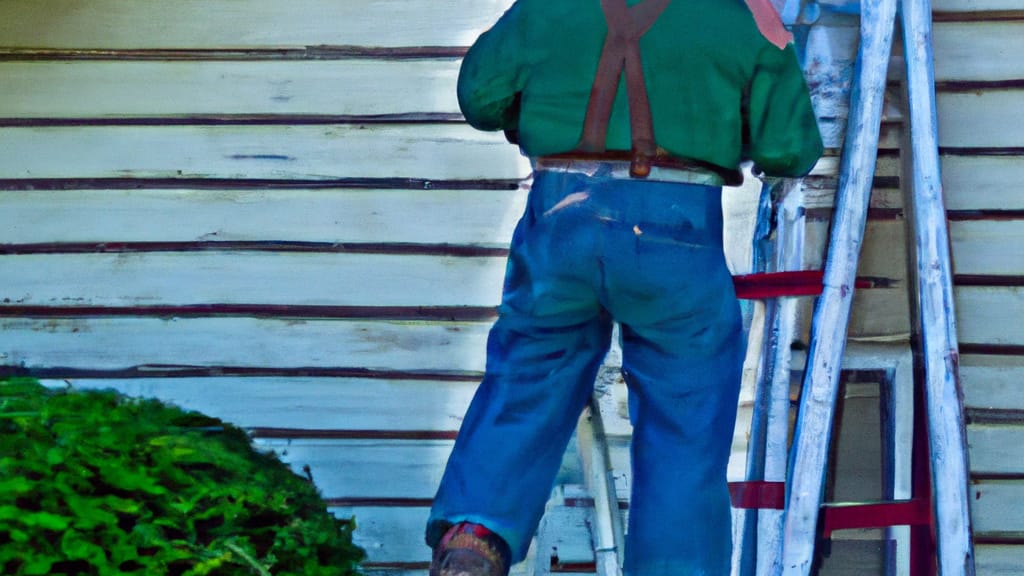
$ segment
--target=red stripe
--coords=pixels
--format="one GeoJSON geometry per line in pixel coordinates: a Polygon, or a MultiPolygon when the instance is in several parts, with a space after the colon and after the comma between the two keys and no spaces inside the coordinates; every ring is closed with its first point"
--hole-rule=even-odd
{"type": "Polygon", "coordinates": [[[761,299],[785,296],[812,296],[821,294],[823,286],[823,271],[815,270],[799,271],[753,274],[734,276],[733,279],[737,297],[743,299],[761,299]]]}
{"type": "Polygon", "coordinates": [[[785,505],[785,482],[749,481],[747,482],[729,482],[729,489],[733,508],[740,509],[772,509],[783,510],[785,505]]]}

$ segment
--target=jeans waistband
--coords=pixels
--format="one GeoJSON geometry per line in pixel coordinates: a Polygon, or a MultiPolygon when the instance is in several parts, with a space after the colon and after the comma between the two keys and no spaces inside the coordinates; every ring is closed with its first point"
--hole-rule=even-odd
{"type": "Polygon", "coordinates": [[[576,173],[591,176],[601,176],[614,179],[630,179],[640,181],[676,182],[720,187],[725,184],[724,177],[710,170],[704,170],[698,167],[687,169],[664,167],[655,165],[651,167],[650,174],[642,180],[634,179],[630,174],[630,161],[605,160],[570,159],[543,157],[534,159],[534,170],[576,173]]]}

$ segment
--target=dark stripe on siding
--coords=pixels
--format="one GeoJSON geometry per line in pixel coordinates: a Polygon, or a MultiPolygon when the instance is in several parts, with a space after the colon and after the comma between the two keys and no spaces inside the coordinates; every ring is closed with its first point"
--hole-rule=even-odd
{"type": "Polygon", "coordinates": [[[1007,345],[979,343],[960,342],[958,346],[960,354],[973,354],[1003,356],[1024,356],[1024,345],[1007,345]]]}
{"type": "Polygon", "coordinates": [[[354,430],[332,429],[298,429],[288,428],[255,427],[247,429],[252,438],[268,439],[305,439],[328,440],[407,440],[412,441],[435,440],[454,440],[458,434],[458,430],[354,430]]]}
{"type": "Polygon", "coordinates": [[[990,286],[1011,287],[1024,286],[1024,276],[1003,276],[981,275],[953,275],[953,281],[954,285],[961,286],[990,286]]]}
{"type": "Polygon", "coordinates": [[[0,378],[22,376],[44,379],[112,379],[169,378],[228,377],[242,376],[251,377],[310,377],[432,381],[453,382],[479,382],[484,374],[473,371],[425,371],[375,370],[357,367],[294,367],[288,368],[233,366],[146,365],[115,369],[89,369],[53,366],[46,367],[0,366],[0,378]]]}
{"type": "Polygon", "coordinates": [[[340,45],[336,46],[321,45],[290,48],[232,49],[50,49],[10,48],[0,49],[0,61],[79,60],[123,61],[140,60],[177,61],[187,60],[200,61],[304,60],[333,60],[363,58],[368,59],[403,60],[415,59],[460,58],[466,53],[468,47],[444,46],[377,47],[340,45]]]}
{"type": "Polygon", "coordinates": [[[290,126],[299,125],[374,124],[461,124],[466,122],[460,113],[434,112],[412,112],[406,113],[371,115],[339,115],[317,114],[284,115],[266,114],[218,114],[142,117],[102,118],[0,118],[0,127],[68,127],[91,126],[168,126],[172,125],[207,126],[276,125],[290,126]]]}
{"type": "Polygon", "coordinates": [[[1003,221],[1024,220],[1024,210],[959,210],[947,212],[947,218],[952,221],[1003,221]]]}
{"type": "Polygon", "coordinates": [[[413,507],[421,507],[428,508],[433,504],[433,499],[423,498],[392,498],[367,497],[363,498],[325,498],[328,507],[400,507],[404,508],[413,507]]]}
{"type": "Polygon", "coordinates": [[[1020,156],[1024,155],[1024,147],[940,147],[939,151],[941,155],[956,156],[1020,156]]]}
{"type": "Polygon", "coordinates": [[[968,408],[965,410],[966,424],[997,424],[1018,426],[1019,425],[1024,425],[1024,408],[1018,409],[997,409],[975,408],[968,408]]]}
{"type": "Polygon", "coordinates": [[[956,12],[948,11],[939,11],[931,13],[933,22],[985,22],[1008,21],[1017,21],[1024,20],[1024,10],[993,10],[989,11],[956,12]]]}
{"type": "Polygon", "coordinates": [[[1010,80],[986,81],[982,80],[978,81],[959,81],[953,80],[936,82],[935,88],[937,92],[946,93],[966,93],[1006,89],[1017,89],[1024,88],[1024,79],[1012,79],[1010,80]]]}
{"type": "Polygon", "coordinates": [[[91,318],[114,317],[179,318],[238,317],[296,319],[345,319],[455,321],[493,321],[497,316],[497,309],[493,307],[451,306],[342,306],[254,304],[205,304],[170,306],[126,306],[122,307],[100,306],[49,306],[35,305],[29,306],[0,304],[0,318],[91,318]]]}
{"type": "MultiPolygon", "coordinates": [[[[368,570],[409,571],[427,571],[429,568],[429,562],[364,562],[360,564],[361,568],[368,570]]],[[[367,576],[383,576],[381,575],[375,575],[371,573],[367,576]]]]}
{"type": "Polygon", "coordinates": [[[347,178],[315,180],[236,179],[200,178],[51,178],[47,179],[0,179],[0,191],[93,189],[207,189],[395,189],[430,190],[516,190],[522,181],[517,179],[495,180],[436,180],[416,178],[347,178]]]}
{"type": "Polygon", "coordinates": [[[214,241],[210,242],[129,242],[0,244],[0,255],[67,254],[97,254],[189,252],[234,252],[323,253],[379,254],[473,257],[506,257],[509,249],[467,245],[399,243],[344,243],[277,241],[214,241]]]}

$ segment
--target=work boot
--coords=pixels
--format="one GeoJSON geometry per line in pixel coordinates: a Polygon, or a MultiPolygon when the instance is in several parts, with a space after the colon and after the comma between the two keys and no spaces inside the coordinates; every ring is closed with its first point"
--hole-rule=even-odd
{"type": "Polygon", "coordinates": [[[429,574],[433,576],[508,576],[510,564],[510,549],[502,538],[482,525],[464,522],[452,526],[445,534],[435,548],[429,574]]]}

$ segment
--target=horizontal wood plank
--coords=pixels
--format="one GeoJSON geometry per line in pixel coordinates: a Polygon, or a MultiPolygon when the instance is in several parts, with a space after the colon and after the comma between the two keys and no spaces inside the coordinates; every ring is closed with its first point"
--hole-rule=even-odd
{"type": "Polygon", "coordinates": [[[989,82],[1024,79],[1024,65],[1019,58],[1013,57],[1024,51],[1024,21],[936,22],[933,26],[933,47],[936,82],[956,82],[960,81],[989,82]]]}
{"type": "Polygon", "coordinates": [[[341,2],[318,0],[252,0],[242,3],[226,0],[181,0],[174,2],[138,2],[130,0],[98,0],[83,4],[74,0],[6,0],[0,4],[0,48],[123,49],[247,49],[336,45],[400,47],[409,46],[468,46],[474,37],[491,25],[510,4],[510,0],[450,0],[440,4],[430,0],[352,0],[341,2]]]}
{"type": "Polygon", "coordinates": [[[0,244],[213,242],[220,241],[263,241],[329,243],[387,243],[468,245],[505,249],[526,203],[527,190],[452,190],[334,189],[286,189],[194,190],[180,189],[20,191],[0,192],[0,210],[7,224],[0,227],[0,244]]]}
{"type": "Polygon", "coordinates": [[[418,441],[386,440],[281,440],[256,438],[254,444],[262,449],[274,452],[298,474],[307,469],[325,498],[342,499],[366,498],[379,499],[432,499],[435,493],[453,446],[452,440],[424,440],[418,441]]]}
{"type": "Polygon", "coordinates": [[[0,268],[14,280],[0,286],[0,303],[15,305],[129,307],[154,305],[167,306],[218,304],[333,306],[498,306],[505,269],[505,257],[468,257],[411,255],[230,252],[149,253],[0,256],[0,268]]]}
{"type": "Polygon", "coordinates": [[[973,496],[971,507],[974,534],[976,538],[1024,539],[1024,481],[1008,480],[986,480],[972,483],[969,493],[973,496]]]}
{"type": "MultiPolygon", "coordinates": [[[[460,61],[448,59],[390,60],[345,59],[337,60],[283,61],[264,60],[246,61],[0,61],[0,77],[4,77],[6,90],[0,95],[0,117],[7,119],[105,119],[249,115],[301,115],[324,116],[443,113],[459,114],[454,88],[460,61]],[[74,84],[75,91],[63,89],[74,84]]],[[[941,22],[934,25],[936,77],[939,82],[990,81],[1024,79],[1024,63],[1010,55],[1024,52],[1024,21],[1006,22],[941,22]]],[[[815,32],[814,39],[828,44],[827,57],[832,59],[813,66],[810,76],[819,113],[830,117],[841,113],[827,108],[834,105],[845,111],[849,82],[835,82],[844,72],[830,68],[850,66],[856,50],[857,27],[831,27],[815,32]]],[[[890,73],[900,75],[902,66],[897,59],[890,67],[890,73]]]]}
{"type": "MultiPolygon", "coordinates": [[[[500,134],[478,132],[466,125],[417,125],[333,124],[329,125],[159,126],[78,126],[14,127],[0,128],[0,179],[53,178],[129,178],[300,179],[374,178],[396,177],[442,179],[526,178],[530,171],[528,162],[500,134]]],[[[955,148],[1024,147],[1024,90],[998,90],[974,94],[947,94],[939,97],[940,146],[955,148]]],[[[845,125],[841,122],[834,126],[822,124],[824,136],[830,146],[837,146],[845,125]]],[[[882,147],[894,148],[899,145],[898,129],[888,126],[883,132],[882,147]]]]}
{"type": "Polygon", "coordinates": [[[947,209],[951,211],[1002,210],[1024,210],[1024,194],[1020,194],[1016,184],[1024,180],[1024,156],[1017,155],[999,156],[942,155],[940,159],[941,163],[942,180],[947,209]]]}
{"type": "Polygon", "coordinates": [[[366,550],[368,563],[429,562],[431,551],[424,542],[424,535],[429,509],[425,507],[333,507],[328,510],[340,518],[354,518],[356,526],[352,541],[366,550]]]}
{"type": "MultiPolygon", "coordinates": [[[[430,509],[413,507],[393,508],[366,506],[352,507],[333,507],[328,509],[337,516],[344,518],[354,517],[356,524],[354,535],[355,543],[365,548],[368,554],[367,563],[430,562],[430,549],[424,544],[423,535],[430,509]]],[[[560,505],[556,496],[550,501],[546,516],[540,528],[544,537],[550,533],[552,539],[544,541],[559,546],[558,550],[538,550],[537,554],[545,553],[549,555],[559,552],[558,557],[564,561],[583,562],[593,562],[593,551],[588,524],[590,509],[560,505]]],[[[512,567],[512,575],[532,574],[532,567],[525,563],[512,567]]]]}
{"type": "Polygon", "coordinates": [[[1019,148],[1024,147],[1024,89],[996,89],[967,92],[939,94],[936,99],[940,147],[963,148],[996,148],[1000,147],[1019,148]]]}
{"type": "Polygon", "coordinates": [[[968,426],[967,437],[969,449],[970,472],[976,475],[1001,475],[1024,476],[1024,420],[1017,425],[1005,424],[994,425],[984,424],[973,424],[968,426]]]}
{"type": "Polygon", "coordinates": [[[1018,410],[1024,407],[1024,356],[1002,356],[966,354],[961,356],[960,373],[964,393],[965,407],[977,409],[1000,410],[1018,410]]]}
{"type": "MultiPolygon", "coordinates": [[[[355,517],[357,527],[355,533],[356,542],[367,549],[370,563],[401,562],[428,562],[430,550],[423,543],[423,530],[429,512],[427,508],[388,508],[387,507],[336,507],[329,509],[336,515],[343,518],[355,517]]],[[[1016,576],[1024,559],[1024,546],[983,544],[976,546],[978,576],[1016,576]]],[[[554,525],[560,528],[564,538],[574,540],[575,547],[582,547],[589,543],[589,533],[580,521],[586,519],[581,514],[581,509],[554,505],[549,510],[548,516],[554,525]]],[[[426,576],[415,572],[394,572],[371,567],[373,576],[412,576],[426,576]]],[[[512,570],[513,575],[526,573],[526,565],[516,565],[512,570]]]]}
{"type": "Polygon", "coordinates": [[[975,549],[977,576],[1014,576],[1020,573],[1021,566],[1024,566],[1024,545],[1010,545],[976,544],[975,549]]]}
{"type": "Polygon", "coordinates": [[[0,95],[0,119],[94,119],[224,117],[232,115],[331,116],[357,115],[361,116],[438,113],[459,114],[455,85],[460,61],[452,59],[394,60],[340,60],[290,61],[95,61],[56,62],[50,61],[0,62],[0,74],[6,87],[0,95]]]}
{"type": "Polygon", "coordinates": [[[259,367],[300,368],[359,367],[375,370],[479,372],[483,370],[486,337],[490,323],[314,320],[266,320],[247,318],[114,318],[60,319],[0,318],[0,365],[23,367],[29,369],[59,368],[93,370],[157,369],[163,367],[259,367]]]}
{"type": "Polygon", "coordinates": [[[983,17],[985,12],[1014,11],[1020,9],[1020,4],[1015,0],[936,0],[932,5],[933,12],[964,13],[978,12],[983,17]]]}
{"type": "Polygon", "coordinates": [[[64,381],[45,381],[53,387],[71,386],[79,390],[114,389],[133,397],[156,398],[190,410],[195,410],[245,428],[267,428],[288,429],[301,435],[301,430],[381,431],[415,433],[422,432],[453,432],[459,429],[466,409],[478,384],[473,381],[412,380],[349,378],[322,378],[215,377],[211,378],[168,378],[96,380],[75,378],[64,381]]]}
{"type": "Polygon", "coordinates": [[[123,178],[281,180],[313,180],[393,178],[450,179],[523,179],[531,173],[528,161],[498,133],[479,132],[466,125],[357,125],[301,126],[157,126],[0,128],[0,179],[123,178]]]}
{"type": "Polygon", "coordinates": [[[958,338],[960,343],[990,344],[1016,346],[1024,345],[1024,333],[1020,325],[1020,311],[1024,309],[1024,287],[961,286],[955,290],[958,338]]]}
{"type": "Polygon", "coordinates": [[[950,223],[950,240],[952,245],[954,273],[959,274],[1024,276],[1024,219],[997,221],[967,221],[950,223]]]}

